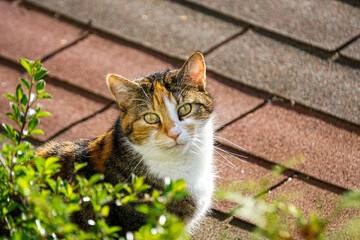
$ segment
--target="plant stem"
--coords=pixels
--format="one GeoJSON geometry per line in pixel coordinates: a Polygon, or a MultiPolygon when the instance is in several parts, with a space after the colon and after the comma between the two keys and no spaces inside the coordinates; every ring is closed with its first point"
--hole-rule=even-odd
{"type": "Polygon", "coordinates": [[[7,225],[7,226],[12,233],[13,231],[13,230],[10,225],[8,221],[7,217],[5,217],[5,221],[7,225]]]}
{"type": "Polygon", "coordinates": [[[4,160],[0,154],[0,161],[4,168],[5,168],[9,175],[9,177],[11,173],[10,170],[6,165],[4,161],[4,160]]]}
{"type": "Polygon", "coordinates": [[[30,78],[31,82],[30,83],[30,87],[28,93],[28,100],[26,105],[26,109],[24,115],[24,121],[20,131],[19,136],[18,144],[20,144],[20,143],[22,139],[23,134],[26,123],[26,119],[28,111],[30,107],[29,106],[30,98],[33,85],[33,75],[31,75],[30,78]]]}

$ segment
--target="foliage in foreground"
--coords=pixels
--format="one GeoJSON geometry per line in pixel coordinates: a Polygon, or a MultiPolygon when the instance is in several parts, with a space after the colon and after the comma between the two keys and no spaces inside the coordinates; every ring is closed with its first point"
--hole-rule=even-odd
{"type": "MultiPolygon", "coordinates": [[[[132,184],[120,183],[114,186],[104,182],[102,174],[95,174],[89,179],[79,176],[71,183],[56,176],[60,169],[60,165],[55,157],[44,159],[37,156],[32,146],[25,138],[35,134],[43,134],[42,130],[36,128],[41,118],[51,116],[49,112],[41,111],[41,106],[36,100],[43,99],[51,99],[50,95],[44,92],[45,82],[42,78],[49,72],[41,66],[40,60],[36,62],[20,59],[21,64],[29,74],[29,79],[21,78],[14,94],[4,94],[10,101],[12,112],[6,114],[15,124],[15,128],[8,124],[2,124],[5,132],[0,138],[4,140],[0,156],[0,239],[118,239],[121,228],[117,226],[108,226],[105,221],[110,209],[109,204],[114,203],[121,205],[132,203],[139,203],[137,210],[147,215],[147,223],[134,233],[129,232],[122,238],[133,239],[174,239],[184,237],[184,224],[174,216],[166,212],[166,208],[170,202],[182,199],[186,194],[184,181],[167,181],[164,192],[153,191],[151,195],[145,194],[145,198],[140,198],[139,194],[148,189],[148,185],[144,184],[144,178],[132,176],[132,184]],[[80,205],[88,205],[94,209],[95,217],[87,222],[91,227],[91,231],[83,231],[75,224],[71,222],[71,215],[75,212],[80,210],[80,205]]],[[[80,164],[75,166],[75,171],[78,171],[86,165],[80,164]]]]}
{"type": "MultiPolygon", "coordinates": [[[[252,239],[290,240],[295,239],[317,240],[330,239],[336,240],[341,239],[360,239],[360,190],[347,191],[339,200],[333,199],[336,201],[334,210],[326,218],[321,212],[306,214],[290,202],[295,199],[301,197],[303,198],[308,196],[299,196],[295,193],[290,194],[280,194],[276,199],[270,199],[268,195],[271,184],[287,169],[280,165],[274,167],[271,176],[262,179],[258,182],[251,181],[233,184],[217,191],[216,196],[219,200],[227,200],[238,204],[228,213],[232,216],[237,216],[241,218],[246,219],[256,225],[252,235],[252,239]],[[339,217],[339,216],[348,214],[354,216],[342,223],[337,222],[339,217]],[[335,230],[330,229],[334,225],[342,226],[335,230]]],[[[288,167],[305,161],[304,156],[300,155],[290,159],[285,163],[288,167]]]]}

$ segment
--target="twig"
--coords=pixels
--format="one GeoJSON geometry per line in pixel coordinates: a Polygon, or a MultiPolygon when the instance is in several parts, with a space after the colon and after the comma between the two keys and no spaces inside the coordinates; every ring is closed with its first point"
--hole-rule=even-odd
{"type": "Polygon", "coordinates": [[[5,168],[9,175],[10,177],[10,172],[11,174],[10,170],[6,165],[4,161],[4,160],[0,154],[0,161],[4,168],[5,168]]]}

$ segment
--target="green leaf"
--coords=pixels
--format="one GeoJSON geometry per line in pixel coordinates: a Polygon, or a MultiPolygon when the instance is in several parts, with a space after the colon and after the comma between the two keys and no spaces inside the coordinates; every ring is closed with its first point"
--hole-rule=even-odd
{"type": "Polygon", "coordinates": [[[24,112],[25,114],[26,110],[26,105],[20,104],[20,105],[22,112],[24,112]]]}
{"type": "Polygon", "coordinates": [[[23,113],[21,111],[19,114],[19,125],[22,126],[23,126],[24,122],[25,122],[25,118],[23,113]]]}
{"type": "Polygon", "coordinates": [[[110,209],[108,205],[104,205],[106,206],[103,206],[101,212],[102,216],[107,217],[109,213],[110,209]]]}
{"type": "Polygon", "coordinates": [[[42,105],[38,103],[35,110],[36,112],[37,113],[41,111],[42,105]]]}
{"type": "Polygon", "coordinates": [[[175,193],[174,198],[173,196],[174,200],[176,200],[177,201],[182,199],[187,196],[187,192],[185,191],[181,191],[183,192],[179,192],[175,193]]]}
{"type": "Polygon", "coordinates": [[[133,195],[129,195],[125,196],[122,200],[123,204],[125,204],[136,201],[136,197],[133,195]]]}
{"type": "Polygon", "coordinates": [[[2,123],[2,127],[7,131],[5,132],[12,133],[13,132],[13,128],[9,125],[4,123],[2,123]]]}
{"type": "Polygon", "coordinates": [[[90,186],[98,182],[99,182],[99,181],[104,179],[104,176],[101,174],[95,174],[92,176],[91,177],[89,181],[89,184],[90,186]]]}
{"type": "Polygon", "coordinates": [[[15,131],[14,130],[11,125],[3,123],[2,124],[3,128],[9,133],[11,134],[15,131]]]}
{"type": "Polygon", "coordinates": [[[40,93],[44,91],[45,86],[45,82],[44,80],[40,80],[40,82],[39,80],[35,87],[36,91],[36,93],[40,94],[40,93]]]}
{"type": "Polygon", "coordinates": [[[147,205],[143,204],[136,206],[136,210],[141,213],[145,214],[149,214],[149,207],[147,205]]]}
{"type": "Polygon", "coordinates": [[[115,185],[117,186],[114,187],[114,192],[118,192],[124,188],[125,186],[125,184],[123,183],[119,183],[115,185]]]}
{"type": "Polygon", "coordinates": [[[75,168],[74,172],[76,173],[80,170],[86,166],[87,166],[87,163],[82,163],[80,164],[75,162],[74,167],[75,168]]]}
{"type": "Polygon", "coordinates": [[[30,84],[27,79],[21,78],[19,79],[22,84],[29,90],[30,88],[30,84]]]}
{"type": "Polygon", "coordinates": [[[38,95],[38,98],[41,99],[52,99],[51,95],[47,93],[42,93],[38,95]]]}
{"type": "Polygon", "coordinates": [[[42,112],[40,112],[36,114],[37,119],[38,118],[52,116],[52,114],[48,112],[44,111],[42,112]]]}
{"type": "Polygon", "coordinates": [[[42,130],[38,129],[34,129],[30,131],[29,134],[29,135],[33,135],[37,134],[40,135],[44,135],[44,132],[42,130]]]}
{"type": "Polygon", "coordinates": [[[42,67],[41,62],[41,60],[37,60],[35,63],[35,65],[34,65],[36,70],[38,70],[42,67]]]}
{"type": "Polygon", "coordinates": [[[122,228],[118,226],[113,226],[109,228],[106,232],[106,234],[110,235],[111,236],[112,234],[114,238],[115,237],[117,238],[118,236],[117,235],[113,235],[115,233],[119,231],[121,231],[122,228]]]}
{"type": "Polygon", "coordinates": [[[41,69],[41,70],[35,73],[34,77],[34,81],[37,81],[44,77],[47,73],[48,74],[49,71],[45,69],[41,69]]]}
{"type": "Polygon", "coordinates": [[[10,113],[6,113],[6,116],[12,120],[16,123],[18,123],[17,119],[14,115],[10,113]]]}
{"type": "Polygon", "coordinates": [[[36,127],[39,123],[40,122],[39,119],[34,119],[30,121],[28,127],[28,131],[30,131],[36,127]]]}
{"type": "Polygon", "coordinates": [[[22,151],[22,152],[29,151],[31,147],[31,145],[27,142],[23,142],[25,143],[21,143],[21,144],[16,146],[14,149],[15,152],[22,151]]]}
{"type": "Polygon", "coordinates": [[[128,192],[126,193],[132,194],[132,191],[130,187],[126,185],[125,184],[124,189],[128,192]]]}
{"type": "Polygon", "coordinates": [[[36,169],[39,171],[37,172],[41,172],[45,164],[45,159],[38,157],[40,158],[36,158],[35,163],[36,169]]]}
{"type": "Polygon", "coordinates": [[[48,178],[46,179],[45,180],[45,181],[49,186],[54,193],[56,192],[56,183],[54,179],[48,178]]]}
{"type": "Polygon", "coordinates": [[[50,157],[46,159],[45,164],[45,169],[49,168],[50,166],[60,160],[58,159],[60,158],[54,157],[50,157]]]}
{"type": "Polygon", "coordinates": [[[19,60],[21,64],[26,70],[31,76],[32,74],[32,70],[31,66],[30,61],[24,58],[20,59],[19,60]]]}
{"type": "Polygon", "coordinates": [[[28,102],[27,96],[25,95],[23,95],[20,102],[21,102],[22,105],[26,105],[28,102]]]}
{"type": "MultiPolygon", "coordinates": [[[[20,136],[17,131],[14,131],[14,138],[17,144],[20,140],[20,136]]],[[[24,132],[24,137],[26,135],[24,132]]]]}
{"type": "Polygon", "coordinates": [[[21,102],[19,101],[21,100],[23,95],[23,91],[21,85],[22,84],[18,84],[16,88],[15,97],[16,95],[17,102],[21,102]]]}
{"type": "Polygon", "coordinates": [[[156,199],[157,198],[160,196],[160,192],[156,190],[154,190],[152,194],[152,198],[156,199]]]}
{"type": "Polygon", "coordinates": [[[7,93],[2,95],[4,96],[4,97],[16,103],[17,101],[16,97],[14,95],[7,93]]]}
{"type": "Polygon", "coordinates": [[[17,106],[18,105],[16,105],[12,102],[9,103],[11,107],[13,110],[14,116],[17,117],[19,116],[19,110],[17,106]]]}
{"type": "Polygon", "coordinates": [[[150,186],[146,184],[142,185],[140,187],[136,188],[135,192],[138,193],[139,193],[146,190],[150,188],[150,186]]]}

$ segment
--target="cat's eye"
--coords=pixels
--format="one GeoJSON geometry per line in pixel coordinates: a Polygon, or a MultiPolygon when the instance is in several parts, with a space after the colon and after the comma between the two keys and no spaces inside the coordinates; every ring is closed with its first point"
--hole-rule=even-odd
{"type": "Polygon", "coordinates": [[[153,113],[149,113],[145,115],[144,114],[144,119],[147,123],[152,124],[158,123],[160,120],[157,114],[153,113]]]}
{"type": "Polygon", "coordinates": [[[186,104],[182,106],[178,109],[178,113],[179,117],[182,117],[187,115],[191,112],[192,106],[191,108],[191,104],[186,104]]]}

